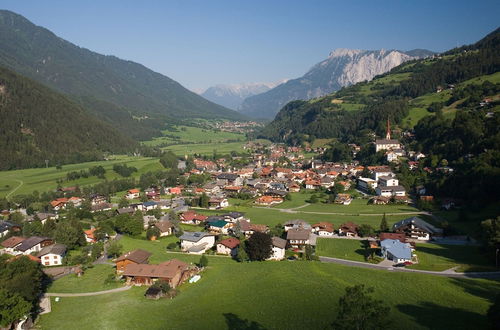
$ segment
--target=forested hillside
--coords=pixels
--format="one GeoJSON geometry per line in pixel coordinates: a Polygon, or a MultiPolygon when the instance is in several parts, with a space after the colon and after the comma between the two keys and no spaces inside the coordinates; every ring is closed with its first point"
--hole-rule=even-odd
{"type": "Polygon", "coordinates": [[[77,46],[58,37],[47,29],[35,25],[20,15],[7,11],[0,11],[0,64],[70,96],[74,100],[80,103],[93,114],[138,140],[148,139],[154,135],[159,135],[160,128],[158,123],[177,122],[187,118],[216,118],[239,119],[244,118],[241,114],[213,103],[188,90],[175,81],[134,62],[123,60],[113,56],[105,56],[77,46]]]}
{"type": "Polygon", "coordinates": [[[84,108],[76,104],[64,96],[40,84],[4,68],[0,67],[0,149],[2,153],[0,160],[0,170],[20,168],[45,166],[45,159],[51,165],[102,159],[104,152],[126,152],[134,149],[138,144],[120,133],[109,125],[98,120],[89,115],[84,108]]]}
{"type": "MultiPolygon", "coordinates": [[[[494,74],[500,70],[500,31],[496,30],[482,40],[473,45],[460,48],[432,58],[408,62],[395,68],[388,73],[377,77],[370,82],[359,83],[322,98],[307,101],[297,101],[287,104],[278,114],[273,122],[262,131],[261,136],[276,141],[283,141],[295,144],[316,138],[336,138],[347,141],[359,136],[361,131],[369,130],[381,135],[384,131],[384,126],[387,119],[401,127],[414,125],[409,118],[417,105],[411,103],[419,97],[447,89],[476,77],[494,74]]],[[[422,116],[433,115],[432,110],[424,109],[422,116]]]]}

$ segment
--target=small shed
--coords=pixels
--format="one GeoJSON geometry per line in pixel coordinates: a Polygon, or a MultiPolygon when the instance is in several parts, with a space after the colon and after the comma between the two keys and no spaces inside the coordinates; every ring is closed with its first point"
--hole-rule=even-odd
{"type": "Polygon", "coordinates": [[[161,289],[162,288],[150,286],[146,291],[145,296],[148,299],[152,299],[156,300],[160,299],[164,295],[161,289]]]}

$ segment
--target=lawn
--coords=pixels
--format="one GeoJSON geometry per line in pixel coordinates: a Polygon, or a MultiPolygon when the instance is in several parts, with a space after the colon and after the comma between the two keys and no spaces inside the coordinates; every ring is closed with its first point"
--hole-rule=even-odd
{"type": "Polygon", "coordinates": [[[225,132],[217,130],[205,128],[185,126],[175,126],[176,130],[172,131],[167,130],[163,131],[164,136],[156,138],[150,141],[144,141],[143,144],[150,146],[155,146],[167,143],[217,143],[240,140],[241,141],[245,141],[246,139],[245,135],[240,133],[225,132]]]}
{"type": "Polygon", "coordinates": [[[229,258],[210,258],[209,267],[202,275],[202,279],[194,284],[183,285],[177,298],[154,301],[143,298],[145,287],[135,287],[128,291],[91,297],[63,297],[56,303],[52,297],[52,312],[41,316],[37,324],[40,329],[248,329],[318,329],[328,328],[336,316],[339,298],[344,292],[345,287],[357,284],[364,284],[375,289],[375,297],[391,305],[390,317],[392,328],[425,329],[479,329],[487,327],[485,314],[495,295],[500,292],[498,281],[445,278],[422,274],[396,273],[315,262],[296,261],[243,263],[227,262],[211,263],[217,259],[227,260],[229,258]]]}
{"type": "Polygon", "coordinates": [[[113,266],[109,265],[95,265],[95,266],[84,271],[84,276],[78,277],[74,274],[68,275],[54,281],[49,287],[48,292],[63,293],[71,293],[92,292],[112,289],[123,285],[118,282],[106,284],[105,281],[109,274],[114,274],[115,270],[113,266]]]}
{"type": "Polygon", "coordinates": [[[418,212],[418,209],[408,205],[378,205],[368,204],[368,199],[354,199],[350,205],[332,204],[328,204],[320,202],[300,209],[300,211],[309,212],[328,212],[335,213],[358,214],[372,214],[395,213],[418,212]]]}
{"type": "Polygon", "coordinates": [[[492,261],[493,259],[489,260],[480,249],[478,246],[468,246],[444,245],[425,243],[417,243],[416,252],[419,262],[419,263],[410,268],[437,271],[443,271],[455,267],[459,267],[455,270],[458,272],[491,271],[496,270],[492,261]]]}
{"type": "Polygon", "coordinates": [[[351,239],[333,238],[318,238],[317,241],[316,251],[316,255],[343,259],[364,262],[365,260],[365,251],[363,245],[363,241],[351,239]]]}
{"type": "MultiPolygon", "coordinates": [[[[118,164],[124,164],[135,167],[139,170],[132,175],[137,177],[146,172],[161,169],[162,167],[157,158],[136,157],[128,156],[115,156],[112,160],[63,165],[61,170],[54,168],[56,167],[28,169],[8,171],[0,171],[0,197],[4,197],[12,191],[16,191],[11,195],[28,194],[36,190],[42,192],[52,190],[57,188],[56,180],[61,179],[65,180],[68,172],[75,171],[86,170],[94,166],[103,166],[106,170],[106,179],[110,180],[121,177],[112,170],[113,165],[118,164]]],[[[98,183],[104,180],[93,176],[71,181],[64,181],[62,186],[89,185],[98,183]]]]}

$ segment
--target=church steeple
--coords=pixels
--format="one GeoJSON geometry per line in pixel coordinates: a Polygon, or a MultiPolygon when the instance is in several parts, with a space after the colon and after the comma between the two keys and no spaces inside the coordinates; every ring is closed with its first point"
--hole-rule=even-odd
{"type": "Polygon", "coordinates": [[[387,124],[386,139],[389,140],[391,139],[391,137],[390,122],[388,118],[387,120],[387,124]]]}

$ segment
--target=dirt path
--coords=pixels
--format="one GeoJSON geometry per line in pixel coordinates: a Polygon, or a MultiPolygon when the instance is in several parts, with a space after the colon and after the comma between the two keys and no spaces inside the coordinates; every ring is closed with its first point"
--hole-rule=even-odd
{"type": "Polygon", "coordinates": [[[92,296],[101,295],[111,293],[126,291],[132,288],[132,286],[126,286],[122,287],[108,290],[94,292],[78,293],[45,293],[45,296],[52,297],[56,296],[59,297],[73,297],[92,296]]]}
{"type": "Polygon", "coordinates": [[[25,183],[21,180],[15,179],[12,180],[14,180],[20,183],[19,184],[19,185],[7,194],[5,197],[7,199],[16,191],[25,183]]]}

